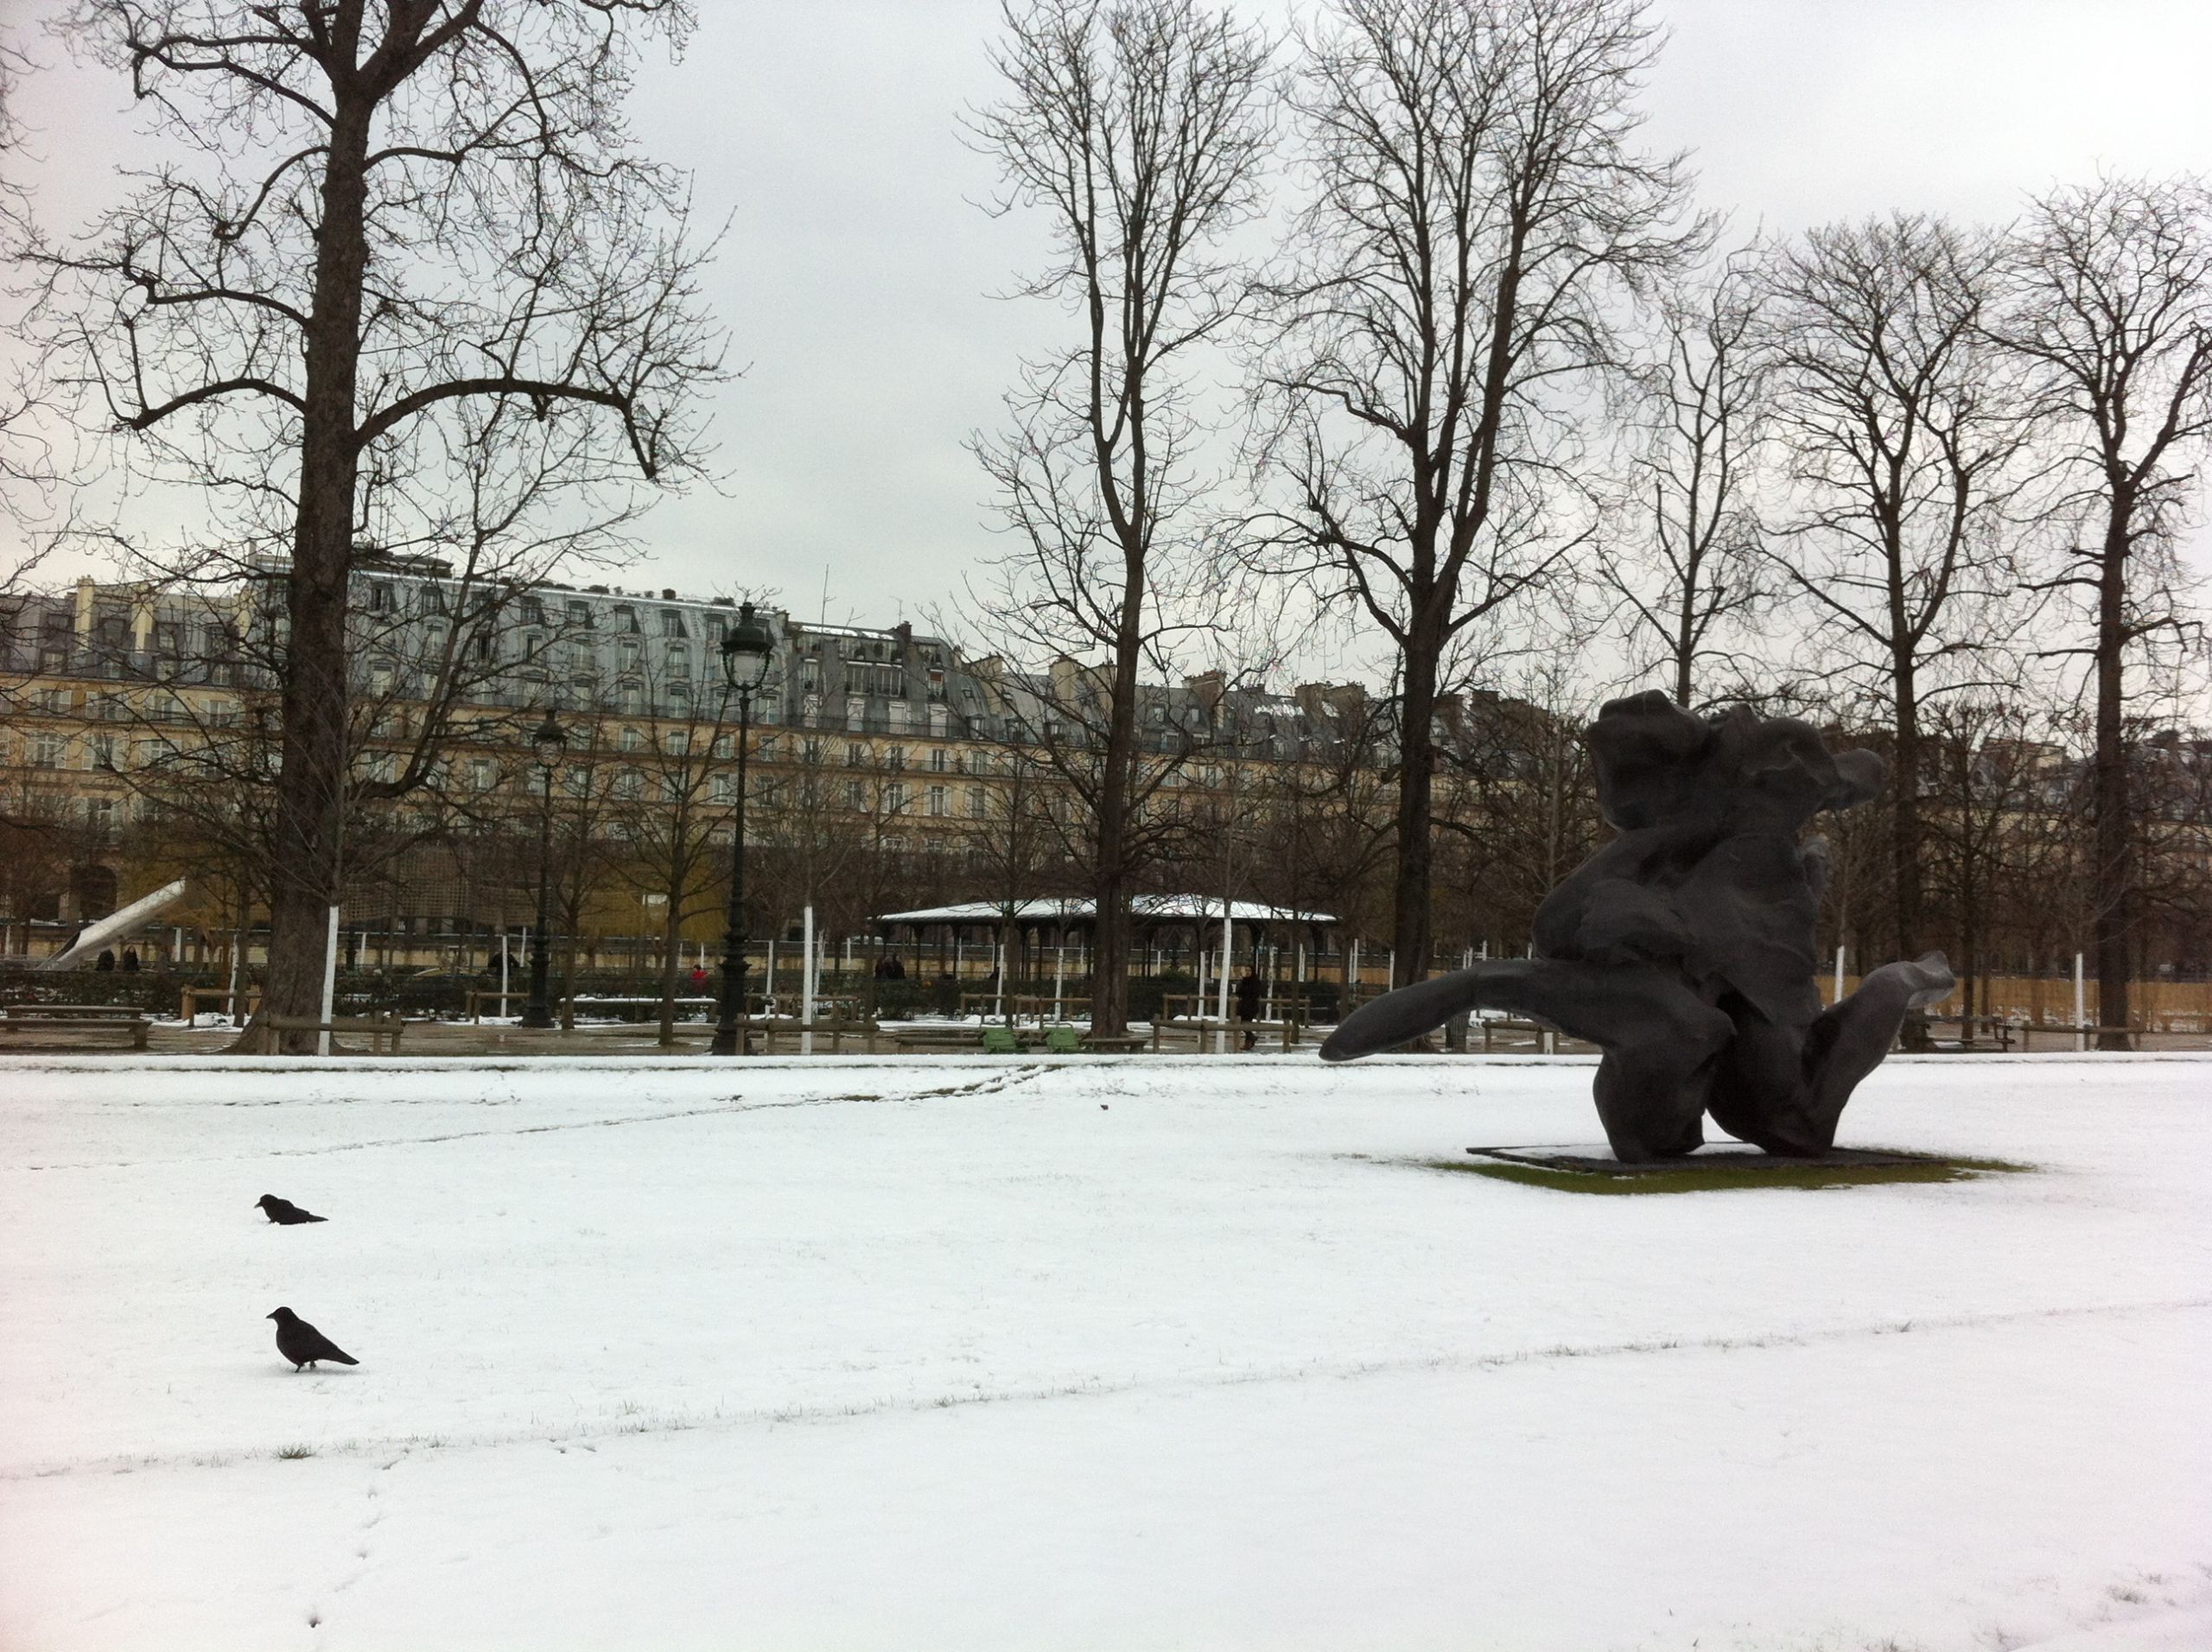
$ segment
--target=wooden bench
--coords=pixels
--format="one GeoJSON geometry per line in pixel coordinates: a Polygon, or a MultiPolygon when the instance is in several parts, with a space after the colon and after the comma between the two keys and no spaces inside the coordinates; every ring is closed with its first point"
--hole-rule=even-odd
{"type": "Polygon", "coordinates": [[[0,1011],[0,1032],[58,1032],[119,1034],[127,1039],[131,1050],[146,1051],[151,1020],[137,1010],[126,1006],[19,1005],[0,1011]]]}
{"type": "Polygon", "coordinates": [[[1143,1052],[1152,1042],[1153,1034],[1125,1032],[1119,1034],[1089,1033],[1082,1035],[1078,1041],[1080,1049],[1096,1052],[1132,1053],[1143,1052]]]}
{"type": "Polygon", "coordinates": [[[286,1034],[330,1034],[334,1039],[344,1034],[367,1037],[372,1053],[387,1053],[380,1046],[388,1039],[390,1054],[397,1057],[406,1022],[397,1016],[339,1017],[325,1022],[311,1017],[264,1016],[258,1024],[258,1042],[262,1054],[276,1054],[280,1038],[286,1034]]]}
{"type": "Polygon", "coordinates": [[[902,1029],[888,1026],[881,1028],[884,1036],[889,1037],[900,1052],[981,1052],[982,1043],[981,1029],[974,1026],[902,1029]]]}

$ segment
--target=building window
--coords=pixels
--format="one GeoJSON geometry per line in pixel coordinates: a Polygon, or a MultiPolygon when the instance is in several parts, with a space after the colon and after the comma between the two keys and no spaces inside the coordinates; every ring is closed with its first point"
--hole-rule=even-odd
{"type": "Polygon", "coordinates": [[[802,760],[810,766],[820,766],[824,759],[823,743],[819,739],[810,738],[804,742],[802,760]]]}
{"type": "Polygon", "coordinates": [[[864,746],[858,742],[849,742],[846,748],[846,763],[848,766],[861,766],[864,764],[866,749],[864,746]]]}
{"type": "Polygon", "coordinates": [[[931,753],[931,769],[936,772],[945,772],[948,766],[948,754],[944,747],[933,747],[931,753]]]}
{"type": "Polygon", "coordinates": [[[41,733],[34,736],[29,745],[29,764],[35,768],[57,769],[65,766],[68,744],[62,735],[50,733],[41,733]]]}
{"type": "Polygon", "coordinates": [[[587,766],[574,766],[568,768],[565,774],[565,788],[570,796],[582,797],[589,791],[591,770],[587,766]]]}
{"type": "Polygon", "coordinates": [[[613,629],[620,632],[632,635],[639,634],[640,630],[635,609],[627,604],[614,605],[612,612],[613,629]]]}
{"type": "Polygon", "coordinates": [[[490,759],[476,758],[469,760],[468,768],[469,785],[472,790],[480,792],[491,791],[496,784],[497,773],[495,764],[490,759]]]}
{"type": "Polygon", "coordinates": [[[887,766],[893,771],[903,770],[906,763],[906,749],[903,746],[893,745],[887,748],[887,766]]]}
{"type": "Polygon", "coordinates": [[[664,638],[677,639],[685,638],[688,634],[681,611],[664,608],[661,612],[661,633],[664,638]]]}
{"type": "Polygon", "coordinates": [[[933,785],[928,788],[928,813],[934,816],[943,816],[949,813],[948,790],[944,785],[933,785]]]}
{"type": "Polygon", "coordinates": [[[369,587],[370,611],[374,613],[388,613],[393,610],[393,595],[391,585],[384,581],[372,581],[369,587]]]}
{"type": "Polygon", "coordinates": [[[979,787],[969,787],[967,791],[967,813],[970,817],[983,818],[988,811],[988,801],[985,789],[979,787]]]}
{"type": "Polygon", "coordinates": [[[614,791],[616,797],[626,800],[634,800],[641,796],[643,789],[643,776],[641,771],[635,768],[626,768],[618,774],[614,791]]]}
{"type": "Polygon", "coordinates": [[[903,813],[906,805],[907,797],[906,788],[903,784],[893,783],[886,788],[885,804],[887,812],[894,815],[903,813]]]}
{"type": "Polygon", "coordinates": [[[690,664],[687,647],[681,645],[671,645],[666,651],[666,668],[668,675],[673,677],[688,678],[690,673],[690,664]]]}
{"type": "Polygon", "coordinates": [[[619,742],[620,750],[632,753],[643,750],[645,743],[641,731],[633,727],[626,727],[621,729],[619,742]]]}
{"type": "Polygon", "coordinates": [[[589,604],[581,600],[571,600],[566,602],[567,622],[569,626],[575,629],[588,631],[593,628],[592,613],[589,604]]]}
{"type": "Polygon", "coordinates": [[[111,772],[116,770],[115,751],[116,742],[114,735],[99,734],[91,738],[90,744],[91,766],[95,770],[111,772]]]}
{"type": "Polygon", "coordinates": [[[713,776],[710,787],[711,800],[715,804],[727,806],[734,804],[735,796],[734,776],[728,772],[718,772],[713,776]]]}
{"type": "Polygon", "coordinates": [[[866,807],[866,794],[863,784],[858,781],[849,781],[846,787],[847,807],[855,811],[863,810],[866,807]]]}

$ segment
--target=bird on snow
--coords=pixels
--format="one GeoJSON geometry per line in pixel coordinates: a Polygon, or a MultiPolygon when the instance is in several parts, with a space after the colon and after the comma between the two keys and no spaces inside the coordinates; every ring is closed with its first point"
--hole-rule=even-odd
{"type": "Polygon", "coordinates": [[[270,1222],[282,1224],[293,1224],[325,1222],[327,1218],[315,1215],[277,1196],[264,1194],[255,1204],[267,1214],[270,1222]]]}
{"type": "Polygon", "coordinates": [[[276,1322],[276,1341],[281,1355],[293,1363],[296,1371],[323,1359],[355,1366],[359,1363],[334,1344],[311,1325],[298,1318],[289,1307],[281,1306],[265,1317],[276,1322]]]}

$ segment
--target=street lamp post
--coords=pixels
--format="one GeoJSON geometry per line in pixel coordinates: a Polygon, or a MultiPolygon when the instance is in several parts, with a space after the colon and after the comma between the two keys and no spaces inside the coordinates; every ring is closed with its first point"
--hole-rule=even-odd
{"type": "Polygon", "coordinates": [[[549,1028],[555,1025],[549,1001],[549,875],[550,852],[551,795],[555,770],[565,746],[565,736],[549,707],[543,722],[532,735],[542,778],[541,834],[538,852],[536,921],[531,963],[531,989],[529,1001],[520,1022],[524,1027],[549,1028]]]}
{"type": "Polygon", "coordinates": [[[744,1012],[745,941],[742,911],[746,830],[747,771],[752,697],[763,687],[772,663],[775,639],[751,602],[746,602],[722,641],[721,650],[726,683],[740,702],[732,867],[723,957],[719,1019],[710,1052],[718,1056],[745,1053],[741,1031],[744,1012]]]}

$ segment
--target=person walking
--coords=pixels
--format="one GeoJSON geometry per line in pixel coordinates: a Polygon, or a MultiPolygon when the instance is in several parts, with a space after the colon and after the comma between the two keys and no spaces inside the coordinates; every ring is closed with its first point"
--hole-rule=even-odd
{"type": "Polygon", "coordinates": [[[1236,1019],[1245,1026],[1242,1050],[1249,1052],[1255,1050],[1257,1036],[1255,1024],[1259,1018],[1262,998],[1262,983],[1254,969],[1249,966],[1246,972],[1237,982],[1235,989],[1236,1019]]]}

